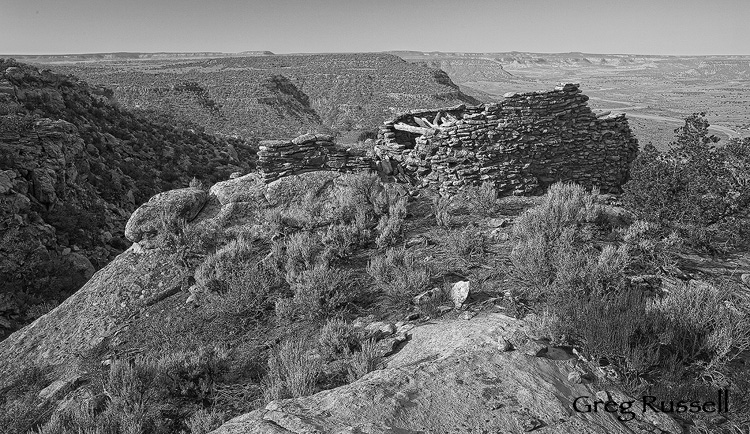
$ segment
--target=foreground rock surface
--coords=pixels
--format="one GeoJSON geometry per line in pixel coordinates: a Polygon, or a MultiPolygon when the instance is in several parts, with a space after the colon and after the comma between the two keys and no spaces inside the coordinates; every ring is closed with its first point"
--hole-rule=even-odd
{"type": "Polygon", "coordinates": [[[401,350],[388,360],[385,369],[372,372],[354,383],[307,397],[270,402],[265,408],[231,419],[213,433],[218,434],[325,433],[514,433],[531,431],[550,433],[598,433],[683,432],[674,420],[662,415],[648,421],[638,420],[622,423],[611,413],[575,413],[572,402],[579,396],[595,397],[598,390],[593,384],[582,384],[569,381],[568,376],[574,369],[572,361],[529,356],[519,351],[504,351],[506,340],[523,328],[523,322],[500,314],[485,314],[468,321],[458,320],[426,324],[412,330],[410,339],[401,350]]]}

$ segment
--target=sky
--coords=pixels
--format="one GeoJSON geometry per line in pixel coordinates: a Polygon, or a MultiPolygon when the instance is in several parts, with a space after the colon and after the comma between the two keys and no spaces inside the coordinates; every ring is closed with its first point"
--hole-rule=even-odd
{"type": "Polygon", "coordinates": [[[750,55],[750,0],[376,0],[0,0],[0,54],[53,54],[119,52],[186,52],[207,51],[232,52],[269,50],[275,53],[372,52],[399,50],[463,52],[574,52],[624,54],[726,55],[731,54],[750,55]]]}

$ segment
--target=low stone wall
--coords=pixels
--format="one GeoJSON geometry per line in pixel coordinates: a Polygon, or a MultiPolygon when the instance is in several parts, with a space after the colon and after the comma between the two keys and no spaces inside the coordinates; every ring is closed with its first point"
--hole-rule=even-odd
{"type": "Polygon", "coordinates": [[[325,170],[348,172],[372,169],[372,158],[364,152],[358,152],[335,144],[332,136],[321,134],[305,134],[290,141],[274,140],[268,140],[259,142],[258,160],[257,165],[262,177],[265,182],[271,182],[281,177],[310,171],[325,170]]]}
{"type": "Polygon", "coordinates": [[[572,181],[588,187],[599,186],[603,192],[617,192],[628,177],[630,164],[637,154],[638,145],[624,116],[597,118],[586,104],[588,99],[574,83],[557,87],[554,91],[508,94],[502,102],[471,107],[459,106],[436,110],[413,111],[396,116],[381,127],[375,153],[378,167],[387,173],[390,169],[398,176],[398,165],[407,174],[425,184],[438,187],[442,190],[454,190],[464,185],[492,182],[501,193],[525,194],[533,192],[557,181],[572,181]],[[413,128],[424,133],[403,131],[404,126],[413,128]]]}
{"type": "Polygon", "coordinates": [[[265,182],[269,182],[283,176],[315,170],[353,171],[371,169],[400,180],[451,193],[463,186],[492,182],[501,194],[527,194],[537,192],[557,181],[571,181],[587,187],[597,186],[604,192],[618,192],[627,180],[630,166],[638,151],[638,145],[624,116],[597,117],[587,105],[587,98],[575,83],[557,86],[554,91],[507,94],[502,102],[468,107],[464,105],[432,110],[415,110],[401,114],[384,123],[372,152],[355,151],[336,145],[331,136],[308,134],[289,141],[264,141],[259,144],[258,166],[265,182]]]}

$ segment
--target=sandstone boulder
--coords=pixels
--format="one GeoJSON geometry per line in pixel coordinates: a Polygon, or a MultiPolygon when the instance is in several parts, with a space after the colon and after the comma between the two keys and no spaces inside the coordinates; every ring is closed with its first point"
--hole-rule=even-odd
{"type": "Polygon", "coordinates": [[[329,171],[315,171],[281,178],[268,184],[266,190],[266,197],[270,206],[277,206],[291,203],[302,200],[308,194],[312,194],[316,195],[321,193],[328,187],[332,186],[333,181],[343,175],[341,173],[329,171]]]}
{"type": "Polygon", "coordinates": [[[214,184],[209,191],[209,194],[216,196],[221,205],[240,202],[256,202],[261,200],[265,200],[263,196],[265,190],[265,186],[257,174],[253,173],[214,184]]]}
{"type": "Polygon", "coordinates": [[[202,190],[193,188],[184,188],[169,191],[155,195],[146,203],[142,205],[133,213],[127,223],[125,230],[125,235],[130,241],[139,242],[145,238],[153,237],[161,231],[165,223],[171,223],[181,219],[188,221],[193,220],[203,207],[207,198],[206,192],[202,190]]]}

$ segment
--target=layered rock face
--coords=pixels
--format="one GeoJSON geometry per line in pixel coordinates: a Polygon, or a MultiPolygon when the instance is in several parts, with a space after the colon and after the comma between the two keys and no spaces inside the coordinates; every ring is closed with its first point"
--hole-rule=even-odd
{"type": "Polygon", "coordinates": [[[618,192],[628,178],[629,168],[637,153],[638,145],[624,116],[597,118],[587,105],[588,96],[582,95],[578,85],[567,84],[552,91],[507,95],[504,102],[469,107],[462,105],[442,109],[409,111],[384,123],[373,151],[367,154],[354,152],[335,145],[330,136],[314,135],[301,136],[291,141],[262,141],[258,155],[258,166],[267,182],[283,176],[314,170],[354,171],[369,168],[404,181],[453,192],[462,186],[491,182],[501,194],[525,194],[541,192],[546,186],[559,181],[570,181],[589,187],[598,187],[604,192],[618,192]]]}
{"type": "MultiPolygon", "coordinates": [[[[636,156],[638,145],[624,116],[597,118],[587,106],[587,98],[575,84],[567,84],[549,92],[536,92],[506,95],[504,102],[473,107],[459,106],[438,110],[413,111],[396,117],[381,127],[379,144],[376,148],[376,160],[390,160],[426,184],[450,191],[464,185],[491,181],[501,193],[523,194],[532,192],[558,181],[572,181],[587,187],[598,186],[605,192],[617,192],[627,179],[630,164],[636,156]]],[[[388,166],[381,163],[379,167],[389,173],[388,166]]]]}

